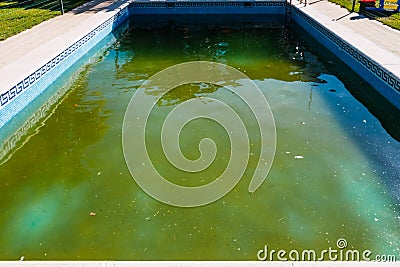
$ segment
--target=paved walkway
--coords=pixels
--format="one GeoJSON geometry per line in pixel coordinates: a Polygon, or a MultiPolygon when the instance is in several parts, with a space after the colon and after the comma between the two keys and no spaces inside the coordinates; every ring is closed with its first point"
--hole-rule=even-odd
{"type": "Polygon", "coordinates": [[[0,93],[3,93],[11,88],[15,84],[35,71],[36,69],[44,64],[95,28],[102,22],[112,16],[119,10],[117,8],[128,1],[122,0],[94,0],[63,15],[49,20],[38,25],[17,35],[0,42],[0,93]]]}
{"type": "Polygon", "coordinates": [[[364,16],[357,13],[351,13],[346,9],[325,0],[309,0],[306,7],[298,1],[294,0],[294,5],[332,31],[361,51],[369,57],[390,71],[398,77],[400,77],[400,31],[391,28],[375,20],[371,20],[364,16]]]}
{"type": "MultiPolygon", "coordinates": [[[[42,65],[93,29],[102,21],[112,16],[117,8],[128,0],[95,0],[64,15],[52,19],[4,41],[0,42],[0,93],[4,92],[33,72],[42,65]]],[[[351,13],[340,7],[325,0],[311,0],[306,7],[294,0],[294,4],[304,12],[310,15],[364,53],[396,75],[400,78],[400,32],[373,20],[368,19],[355,13],[351,13]]]]}

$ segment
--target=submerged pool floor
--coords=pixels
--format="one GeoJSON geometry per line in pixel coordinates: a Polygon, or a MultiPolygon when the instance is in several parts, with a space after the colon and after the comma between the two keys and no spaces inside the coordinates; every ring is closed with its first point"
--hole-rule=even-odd
{"type": "MultiPolygon", "coordinates": [[[[270,29],[256,28],[204,27],[189,26],[154,29],[131,28],[94,63],[84,68],[61,103],[35,134],[0,167],[0,226],[2,230],[0,235],[1,259],[71,259],[188,260],[256,260],[258,251],[266,245],[271,249],[313,249],[317,251],[336,247],[337,239],[345,238],[349,249],[372,250],[374,255],[387,254],[399,256],[400,238],[399,157],[400,143],[387,134],[377,119],[349,93],[351,85],[344,84],[289,30],[282,28],[270,29]],[[141,190],[129,174],[123,155],[121,137],[123,116],[130,99],[141,84],[154,73],[175,64],[196,60],[216,61],[239,69],[256,82],[270,103],[277,127],[277,147],[275,160],[267,179],[258,191],[250,195],[247,190],[256,162],[259,142],[250,131],[252,149],[248,168],[239,184],[223,198],[206,206],[195,208],[178,208],[158,202],[141,190]]],[[[179,103],[197,96],[215,97],[231,104],[241,110],[240,103],[223,88],[205,84],[191,84],[174,89],[156,107],[149,124],[150,155],[160,172],[173,177],[173,183],[193,186],[210,182],[223,171],[230,149],[226,134],[220,126],[207,120],[196,121],[185,127],[181,135],[182,153],[193,159],[199,156],[198,141],[205,137],[212,137],[217,144],[219,154],[211,167],[189,179],[187,175],[173,169],[167,162],[157,141],[162,120],[179,103]]],[[[256,130],[249,114],[249,121],[249,129],[256,130]]]]}

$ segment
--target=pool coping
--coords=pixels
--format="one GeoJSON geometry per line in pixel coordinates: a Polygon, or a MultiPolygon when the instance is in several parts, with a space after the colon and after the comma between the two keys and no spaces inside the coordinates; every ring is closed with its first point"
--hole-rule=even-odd
{"type": "Polygon", "coordinates": [[[305,6],[297,0],[293,0],[292,11],[292,19],[316,39],[337,56],[356,73],[362,77],[390,102],[400,110],[400,47],[395,44],[400,44],[400,31],[391,28],[377,21],[369,19],[359,14],[350,12],[333,3],[326,1],[318,1],[312,2],[305,6]],[[379,32],[372,36],[371,31],[379,32]]]}

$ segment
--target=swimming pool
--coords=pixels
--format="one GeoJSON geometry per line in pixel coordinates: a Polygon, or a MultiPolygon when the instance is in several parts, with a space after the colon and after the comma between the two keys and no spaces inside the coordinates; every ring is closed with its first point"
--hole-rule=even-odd
{"type": "Polygon", "coordinates": [[[299,37],[297,29],[281,27],[272,28],[253,25],[207,25],[170,23],[160,28],[145,28],[133,22],[121,37],[80,72],[79,76],[71,80],[71,85],[58,105],[53,106],[47,119],[37,123],[24,145],[12,153],[10,158],[0,166],[1,206],[4,211],[0,216],[2,259],[83,259],[178,260],[256,260],[258,251],[266,245],[274,249],[314,249],[318,251],[336,246],[337,239],[346,238],[349,248],[360,250],[370,249],[375,254],[399,254],[399,210],[400,144],[394,137],[399,133],[381,126],[391,122],[377,119],[368,109],[375,110],[374,106],[363,105],[372,95],[358,93],[360,84],[368,93],[368,86],[357,76],[333,59],[322,58],[327,52],[299,37]],[[198,141],[205,137],[213,138],[219,149],[214,165],[189,178],[166,162],[159,139],[161,124],[169,112],[180,103],[195,97],[212,97],[228,103],[241,113],[248,129],[251,147],[249,163],[243,178],[231,192],[216,202],[198,208],[178,208],[158,202],[141,190],[130,176],[122,151],[122,123],[127,105],[135,92],[145,80],[163,69],[179,63],[200,60],[213,61],[230,65],[248,75],[258,86],[269,102],[276,122],[277,144],[275,159],[267,180],[254,194],[249,194],[247,188],[260,151],[253,117],[234,96],[221,87],[208,84],[194,83],[179,87],[168,94],[156,106],[149,123],[150,157],[160,172],[172,177],[174,183],[191,186],[209,183],[224,170],[230,149],[227,135],[219,125],[209,120],[194,121],[182,130],[180,142],[183,154],[192,159],[199,157],[198,141]]]}

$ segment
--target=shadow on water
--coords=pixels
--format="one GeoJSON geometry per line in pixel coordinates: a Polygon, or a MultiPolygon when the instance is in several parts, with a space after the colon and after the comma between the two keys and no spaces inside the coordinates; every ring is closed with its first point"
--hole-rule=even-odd
{"type": "MultiPolygon", "coordinates": [[[[318,61],[323,62],[324,66],[330,73],[334,73],[344,84],[349,93],[353,96],[377,119],[380,124],[393,139],[389,139],[385,142],[378,137],[381,133],[373,131],[358,129],[356,127],[345,122],[346,115],[342,114],[347,110],[341,110],[333,105],[337,105],[335,101],[327,101],[336,112],[337,118],[342,121],[344,127],[349,133],[352,140],[359,146],[361,151],[365,151],[366,155],[373,162],[380,162],[376,166],[376,172],[381,174],[380,176],[387,189],[398,203],[400,202],[400,169],[398,163],[400,160],[400,155],[396,152],[400,139],[400,110],[388,101],[364,80],[334,55],[317,42],[307,33],[298,26],[293,24],[297,37],[307,45],[306,49],[318,56],[318,61]],[[386,166],[384,169],[378,166],[386,166]],[[322,55],[320,51],[325,51],[322,55]]],[[[360,113],[359,120],[363,120],[361,111],[354,110],[354,107],[347,107],[349,113],[354,111],[354,118],[360,113]]],[[[336,89],[330,89],[331,93],[336,94],[336,89]]]]}
{"type": "Polygon", "coordinates": [[[381,123],[382,127],[386,129],[387,133],[400,142],[400,110],[397,108],[387,100],[376,90],[334,55],[323,47],[304,31],[297,26],[295,26],[296,31],[300,32],[297,37],[303,39],[308,44],[313,43],[306,48],[318,56],[318,60],[324,63],[324,65],[328,71],[336,73],[340,80],[344,82],[350,93],[368,109],[381,123]],[[318,51],[324,51],[323,55],[318,51]]]}

